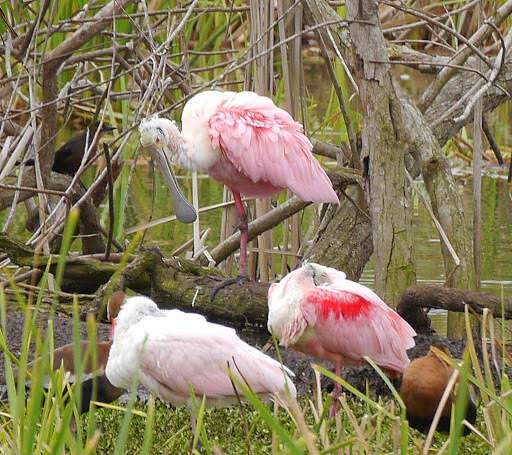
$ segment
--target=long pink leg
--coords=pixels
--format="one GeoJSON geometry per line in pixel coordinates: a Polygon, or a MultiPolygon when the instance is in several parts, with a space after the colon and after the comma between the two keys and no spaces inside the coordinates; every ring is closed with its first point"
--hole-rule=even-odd
{"type": "MultiPolygon", "coordinates": [[[[342,392],[341,384],[337,383],[336,381],[333,395],[333,399],[330,410],[329,415],[330,418],[334,418],[336,414],[337,410],[339,397],[341,396],[342,392]]],[[[336,362],[335,367],[335,374],[340,377],[341,371],[341,367],[340,363],[336,362]]]]}
{"type": "Polygon", "coordinates": [[[240,195],[241,194],[232,190],[234,197],[235,205],[239,216],[240,222],[241,239],[240,242],[240,253],[239,272],[237,278],[223,279],[221,283],[214,288],[210,296],[210,301],[214,300],[218,292],[222,289],[233,284],[243,282],[241,281],[249,280],[246,263],[247,259],[248,224],[248,219],[246,211],[240,195]]]}
{"type": "Polygon", "coordinates": [[[235,202],[236,209],[238,213],[240,221],[240,225],[239,225],[241,234],[240,247],[240,254],[239,275],[246,277],[248,276],[246,263],[247,259],[247,252],[248,230],[248,219],[246,211],[240,195],[241,194],[232,190],[235,202]]]}

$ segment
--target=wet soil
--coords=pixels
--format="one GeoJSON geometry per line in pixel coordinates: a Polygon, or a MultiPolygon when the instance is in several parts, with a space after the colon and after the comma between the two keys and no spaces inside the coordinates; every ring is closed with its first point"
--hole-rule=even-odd
{"type": "MultiPolygon", "coordinates": [[[[312,388],[315,381],[315,376],[311,365],[312,359],[297,353],[291,349],[281,349],[282,362],[295,373],[295,384],[300,395],[306,394],[312,388]]],[[[367,381],[371,393],[376,395],[387,396],[391,395],[389,388],[370,366],[343,368],[341,377],[361,391],[365,392],[367,381]]],[[[407,352],[411,360],[424,355],[428,352],[430,345],[442,342],[449,346],[453,357],[461,358],[466,342],[458,340],[443,338],[435,335],[418,335],[415,340],[417,345],[407,352]]],[[[12,311],[7,314],[7,330],[6,337],[9,348],[14,355],[20,356],[24,318],[21,312],[12,311]]],[[[54,344],[56,348],[72,342],[72,320],[68,317],[55,317],[54,324],[54,344]]],[[[261,349],[267,342],[271,346],[265,353],[277,359],[276,352],[271,339],[264,331],[247,329],[239,332],[239,336],[249,343],[261,349]]],[[[98,341],[107,340],[110,334],[110,324],[98,323],[98,341]]],[[[322,376],[321,385],[329,390],[332,388],[332,381],[322,376]]],[[[86,322],[80,322],[81,338],[87,339],[86,322]]],[[[39,327],[46,328],[46,319],[43,313],[37,322],[39,327]]],[[[0,361],[0,383],[4,384],[4,362],[0,361]]],[[[332,368],[329,363],[316,362],[328,369],[332,368]]],[[[392,380],[394,387],[399,387],[400,380],[392,380]]],[[[140,397],[143,401],[146,397],[146,394],[141,392],[140,397]]]]}

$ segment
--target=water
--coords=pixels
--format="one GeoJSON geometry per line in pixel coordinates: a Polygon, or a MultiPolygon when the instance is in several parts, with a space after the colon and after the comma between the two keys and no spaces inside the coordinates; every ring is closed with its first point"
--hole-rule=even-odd
{"type": "MultiPolygon", "coordinates": [[[[500,296],[502,292],[506,296],[512,295],[512,245],[510,241],[512,237],[512,202],[509,198],[506,180],[500,177],[488,177],[483,177],[482,186],[482,273],[481,290],[500,296]]],[[[438,233],[428,213],[422,203],[415,196],[414,203],[414,228],[417,275],[418,284],[429,284],[444,285],[444,269],[438,233]]],[[[473,200],[471,179],[464,177],[458,177],[457,181],[465,212],[468,217],[468,223],[472,223],[472,206],[473,200]]],[[[432,326],[441,335],[446,336],[447,311],[441,310],[431,310],[429,314],[432,320],[432,326]]],[[[372,288],[374,277],[373,262],[371,259],[365,268],[360,282],[372,288]]],[[[421,185],[422,189],[426,193],[425,189],[421,185]]]]}

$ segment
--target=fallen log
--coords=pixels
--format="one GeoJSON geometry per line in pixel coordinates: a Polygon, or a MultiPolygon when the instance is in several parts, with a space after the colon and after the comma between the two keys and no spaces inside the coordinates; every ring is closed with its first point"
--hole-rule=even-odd
{"type": "MultiPolygon", "coordinates": [[[[157,265],[152,276],[151,286],[147,293],[163,308],[177,308],[187,311],[194,311],[204,315],[212,322],[227,322],[231,325],[243,326],[248,324],[257,326],[266,330],[268,308],[267,303],[267,295],[270,284],[251,281],[245,281],[224,288],[218,292],[214,300],[210,302],[210,297],[214,289],[219,283],[214,277],[219,275],[218,270],[206,268],[180,258],[175,257],[167,260],[160,261],[162,265],[157,265]]],[[[152,263],[156,262],[157,257],[154,253],[152,263]]]]}
{"type": "MultiPolygon", "coordinates": [[[[431,333],[430,325],[430,321],[424,308],[430,309],[431,308],[441,309],[458,312],[464,312],[466,304],[478,314],[483,314],[484,309],[488,308],[494,316],[501,317],[502,313],[502,301],[500,297],[489,293],[465,290],[432,285],[423,285],[421,286],[411,286],[404,292],[397,307],[397,312],[419,333],[427,334],[431,333]]],[[[512,297],[506,297],[503,302],[503,316],[507,319],[512,319],[512,297]]]]}
{"type": "MultiPolygon", "coordinates": [[[[222,289],[211,302],[210,295],[219,283],[217,277],[226,277],[219,270],[202,266],[194,262],[177,257],[165,259],[157,249],[142,250],[138,255],[132,255],[128,264],[121,274],[118,285],[128,288],[137,293],[150,296],[163,308],[177,308],[203,314],[212,321],[221,322],[228,322],[232,325],[241,326],[248,324],[262,327],[266,325],[267,313],[267,295],[269,283],[249,282],[245,281],[222,289]]],[[[61,287],[62,291],[98,294],[97,303],[83,309],[87,311],[98,311],[105,292],[112,292],[115,283],[110,287],[110,281],[115,279],[114,274],[120,266],[118,262],[100,260],[101,255],[87,256],[67,256],[61,287]]],[[[55,273],[59,255],[51,257],[43,254],[36,256],[34,252],[21,243],[14,241],[4,234],[0,234],[0,251],[6,254],[12,262],[20,266],[30,266],[41,270],[45,270],[48,260],[52,261],[50,272],[55,273]],[[37,264],[33,261],[37,256],[37,264]]],[[[118,255],[112,255],[114,259],[119,259],[118,255]]]]}
{"type": "MultiPolygon", "coordinates": [[[[212,302],[210,297],[218,282],[217,277],[226,277],[217,269],[205,267],[191,261],[177,257],[165,259],[157,248],[143,251],[136,255],[132,255],[120,278],[113,277],[119,266],[120,254],[112,254],[112,261],[101,260],[102,255],[76,256],[67,258],[61,287],[63,291],[94,293],[98,295],[97,303],[84,309],[90,311],[98,311],[105,293],[111,292],[117,287],[129,288],[135,292],[149,296],[163,308],[174,308],[201,313],[212,321],[225,322],[235,326],[244,326],[248,324],[265,330],[267,318],[267,295],[269,284],[250,281],[232,285],[221,290],[212,302]]],[[[495,317],[501,317],[502,299],[492,294],[431,285],[409,287],[402,296],[397,308],[398,313],[419,333],[431,334],[430,322],[424,308],[434,308],[460,312],[464,312],[466,303],[477,313],[482,314],[485,307],[490,309],[495,317]]],[[[38,265],[34,265],[34,252],[21,243],[14,241],[4,234],[0,234],[0,250],[8,256],[13,263],[22,266],[31,266],[44,270],[50,257],[42,254],[38,255],[38,265]]],[[[503,302],[504,318],[512,319],[512,297],[506,297],[503,302]]],[[[58,260],[58,256],[53,256],[50,272],[54,273],[58,260]]]]}

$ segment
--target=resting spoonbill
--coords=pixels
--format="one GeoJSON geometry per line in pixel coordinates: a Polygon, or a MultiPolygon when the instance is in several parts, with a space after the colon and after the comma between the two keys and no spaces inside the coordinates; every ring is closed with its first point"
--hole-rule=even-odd
{"type": "MultiPolygon", "coordinates": [[[[355,366],[364,364],[366,355],[392,375],[396,375],[404,371],[409,362],[406,350],[414,346],[415,331],[393,310],[388,306],[370,289],[360,284],[346,279],[346,273],[314,263],[309,263],[290,273],[278,283],[271,284],[268,294],[268,330],[286,347],[290,346],[297,351],[316,358],[333,362],[335,366],[335,372],[339,376],[342,365],[355,366]]],[[[332,418],[335,414],[338,400],[341,393],[341,386],[336,382],[333,403],[329,413],[332,418]]]]}
{"type": "Polygon", "coordinates": [[[241,340],[233,329],[220,325],[207,322],[203,316],[175,310],[160,310],[152,300],[144,296],[126,297],[116,319],[113,342],[106,368],[106,376],[116,387],[129,388],[133,385],[134,378],[138,378],[143,385],[162,399],[176,406],[186,405],[190,409],[193,434],[195,430],[196,422],[189,385],[191,385],[199,402],[205,397],[207,406],[223,407],[237,402],[242,393],[234,389],[228,370],[240,381],[248,383],[254,392],[261,396],[278,397],[288,389],[292,395],[296,396],[296,389],[290,378],[294,374],[273,359],[241,340]]]}
{"type": "MultiPolygon", "coordinates": [[[[432,421],[454,369],[450,364],[431,348],[426,355],[412,361],[407,367],[404,373],[400,390],[400,394],[407,409],[407,416],[410,426],[424,433],[429,431],[432,421]]],[[[451,416],[451,408],[457,398],[453,388],[444,407],[436,431],[445,432],[450,432],[451,416]]],[[[473,425],[476,420],[476,407],[471,398],[468,396],[465,419],[473,425]]],[[[444,343],[432,346],[450,356],[451,354],[449,349],[444,343]]],[[[462,434],[467,435],[471,431],[464,425],[462,434]]]]}
{"type": "Polygon", "coordinates": [[[170,168],[165,162],[169,157],[177,165],[197,172],[206,172],[215,180],[224,184],[231,189],[240,221],[241,232],[239,277],[247,278],[246,260],[248,233],[247,214],[240,196],[266,197],[274,195],[287,188],[304,201],[340,203],[327,175],[313,155],[311,142],[303,133],[302,125],[294,120],[286,111],[276,106],[270,98],[249,91],[239,92],[204,91],[194,96],[185,104],[182,114],[182,129],[181,133],[173,121],[162,118],[151,118],[143,121],[139,127],[141,135],[140,140],[142,146],[162,155],[155,160],[170,168]]]}

